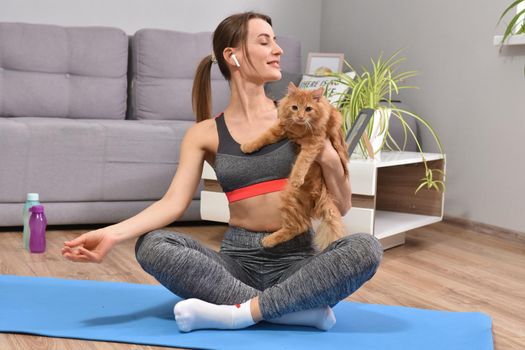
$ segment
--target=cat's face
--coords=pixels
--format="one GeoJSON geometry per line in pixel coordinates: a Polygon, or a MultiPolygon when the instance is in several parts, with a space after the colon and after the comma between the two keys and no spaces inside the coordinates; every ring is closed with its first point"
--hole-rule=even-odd
{"type": "Polygon", "coordinates": [[[289,127],[312,129],[327,121],[327,113],[324,113],[325,107],[321,100],[324,91],[322,87],[316,90],[309,90],[299,89],[292,83],[290,83],[287,96],[280,101],[279,108],[279,115],[282,121],[289,127]]]}

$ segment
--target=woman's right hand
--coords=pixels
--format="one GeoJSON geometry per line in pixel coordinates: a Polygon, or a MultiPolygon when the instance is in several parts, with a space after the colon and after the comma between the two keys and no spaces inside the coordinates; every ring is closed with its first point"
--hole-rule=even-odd
{"type": "Polygon", "coordinates": [[[103,228],[87,232],[72,240],[64,242],[64,246],[61,251],[63,256],[67,259],[74,262],[90,262],[101,263],[104,258],[117,242],[117,240],[103,228]]]}

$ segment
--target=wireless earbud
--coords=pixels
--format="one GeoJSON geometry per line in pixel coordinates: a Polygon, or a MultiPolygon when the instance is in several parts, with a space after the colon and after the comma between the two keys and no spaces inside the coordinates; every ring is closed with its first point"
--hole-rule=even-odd
{"type": "Polygon", "coordinates": [[[240,67],[239,61],[237,59],[235,55],[236,54],[232,54],[231,56],[235,63],[237,67],[240,67]]]}

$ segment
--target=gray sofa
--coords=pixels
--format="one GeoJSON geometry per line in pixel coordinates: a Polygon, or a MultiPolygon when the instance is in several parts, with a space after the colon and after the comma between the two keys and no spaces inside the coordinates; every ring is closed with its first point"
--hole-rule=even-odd
{"type": "MultiPolygon", "coordinates": [[[[131,217],[162,197],[174,176],[179,160],[179,148],[184,133],[195,121],[191,106],[191,91],[194,73],[200,59],[211,52],[211,33],[186,33],[169,30],[142,29],[130,36],[118,28],[102,27],[65,27],[50,25],[0,22],[0,226],[22,226],[22,208],[27,192],[38,192],[45,207],[48,225],[106,223],[113,223],[131,217]]],[[[212,73],[213,113],[219,113],[227,105],[229,94],[228,85],[215,64],[212,73]]],[[[300,44],[296,39],[281,37],[280,42],[286,52],[282,62],[283,69],[295,73],[300,73],[300,44]]],[[[181,221],[200,220],[199,202],[202,182],[181,221]]]]}
{"type": "MultiPolygon", "coordinates": [[[[38,192],[45,207],[48,225],[93,224],[114,223],[133,216],[163,196],[177,170],[180,143],[185,132],[195,121],[191,106],[191,91],[195,69],[200,60],[211,52],[211,33],[187,33],[170,30],[142,29],[130,36],[118,28],[104,27],[65,27],[50,25],[0,22],[0,227],[22,225],[22,208],[27,192],[38,192]]],[[[291,37],[278,37],[279,42],[285,52],[280,64],[287,80],[301,72],[300,42],[291,37]]],[[[224,109],[229,99],[229,85],[214,64],[212,71],[213,116],[224,109]]],[[[200,220],[200,191],[203,186],[202,180],[191,204],[180,221],[200,220]]],[[[283,88],[283,81],[275,83],[275,88],[283,88]]]]}

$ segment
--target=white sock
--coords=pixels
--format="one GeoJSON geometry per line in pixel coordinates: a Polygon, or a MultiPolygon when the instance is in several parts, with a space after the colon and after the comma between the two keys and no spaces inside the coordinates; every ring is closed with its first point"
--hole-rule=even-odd
{"type": "Polygon", "coordinates": [[[332,310],[329,306],[315,308],[299,311],[286,314],[274,319],[264,320],[268,322],[282,324],[295,325],[312,326],[322,330],[327,330],[331,328],[335,325],[336,321],[335,315],[332,310]]]}
{"type": "Polygon", "coordinates": [[[193,330],[206,328],[219,329],[236,329],[245,328],[256,323],[251,316],[250,305],[250,299],[242,304],[230,305],[218,305],[194,298],[190,298],[179,302],[174,307],[174,314],[179,330],[183,332],[188,332],[193,330]]]}

